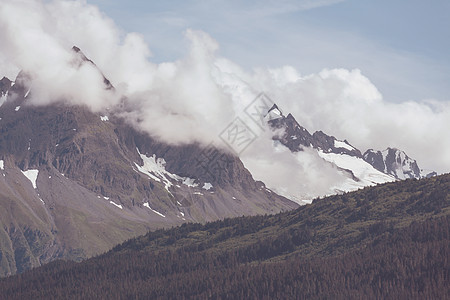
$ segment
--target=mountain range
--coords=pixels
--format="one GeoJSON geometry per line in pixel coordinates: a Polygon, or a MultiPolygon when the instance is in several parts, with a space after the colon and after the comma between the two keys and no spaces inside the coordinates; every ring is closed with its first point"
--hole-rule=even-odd
{"type": "MultiPolygon", "coordinates": [[[[180,225],[189,222],[203,223],[226,218],[277,213],[298,208],[303,199],[288,198],[267,187],[263,182],[255,180],[238,156],[213,145],[206,146],[198,143],[179,145],[169,144],[138,130],[126,122],[113,107],[96,114],[86,107],[60,103],[43,106],[30,105],[29,98],[33,93],[32,76],[22,70],[14,81],[5,77],[0,80],[0,221],[0,276],[16,274],[58,259],[82,260],[104,252],[119,243],[152,230],[180,225]]],[[[273,129],[282,129],[283,135],[274,135],[275,147],[286,147],[293,153],[309,148],[315,150],[325,163],[335,166],[343,177],[343,185],[330,187],[331,193],[340,193],[376,184],[408,178],[424,178],[434,174],[421,171],[416,162],[400,150],[390,148],[382,152],[369,150],[363,154],[346,140],[341,141],[320,131],[311,134],[289,114],[285,117],[275,104],[267,113],[267,121],[273,129]]],[[[96,65],[75,46],[72,50],[75,65],[96,65]]],[[[113,84],[97,69],[103,78],[104,90],[114,90],[113,84]]]]}
{"type": "MultiPolygon", "coordinates": [[[[437,175],[435,171],[427,171],[419,168],[417,161],[409,157],[404,151],[394,148],[388,148],[382,151],[376,151],[372,149],[367,150],[364,154],[346,140],[339,140],[321,131],[317,131],[312,134],[305,128],[299,124],[292,114],[285,116],[275,103],[269,110],[265,118],[272,129],[278,133],[272,138],[279,143],[274,147],[286,147],[294,154],[306,149],[310,149],[323,160],[323,164],[329,164],[338,169],[342,176],[343,180],[339,185],[330,187],[331,194],[351,191],[359,189],[363,187],[392,181],[413,178],[418,179],[425,178],[437,175]]],[[[300,201],[307,202],[308,199],[300,199],[300,201]]]]}
{"type": "MultiPolygon", "coordinates": [[[[0,215],[0,275],[14,274],[58,258],[79,260],[103,252],[121,241],[157,228],[179,225],[185,222],[204,222],[230,217],[281,212],[298,207],[295,203],[270,191],[262,182],[257,182],[243,165],[239,158],[214,147],[207,147],[197,144],[174,146],[159,141],[131,127],[111,112],[97,114],[84,107],[61,104],[37,107],[28,104],[27,99],[32,94],[31,80],[25,72],[21,72],[13,82],[4,77],[0,82],[2,101],[0,109],[0,215]]],[[[93,62],[87,59],[78,48],[73,48],[74,54],[80,64],[93,62]]],[[[114,88],[105,77],[105,89],[114,88]]]]}

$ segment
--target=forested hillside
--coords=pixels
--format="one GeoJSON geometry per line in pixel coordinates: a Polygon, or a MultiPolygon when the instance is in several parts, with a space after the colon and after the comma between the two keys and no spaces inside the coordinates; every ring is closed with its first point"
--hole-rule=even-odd
{"type": "Polygon", "coordinates": [[[449,225],[450,221],[450,174],[426,179],[394,182],[350,193],[315,200],[312,205],[304,206],[296,210],[275,215],[237,218],[204,224],[187,224],[168,230],[158,230],[119,245],[107,253],[80,263],[58,261],[22,274],[0,280],[0,298],[7,299],[77,298],[90,299],[138,299],[161,298],[184,299],[330,299],[450,299],[449,225]]]}

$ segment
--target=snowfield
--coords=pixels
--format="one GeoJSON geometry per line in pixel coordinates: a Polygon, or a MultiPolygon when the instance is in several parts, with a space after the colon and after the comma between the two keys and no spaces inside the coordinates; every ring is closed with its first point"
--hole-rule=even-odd
{"type": "Polygon", "coordinates": [[[22,173],[29,179],[32,184],[33,188],[36,189],[37,187],[36,183],[39,172],[38,170],[28,170],[26,171],[22,171],[22,173]]]}
{"type": "Polygon", "coordinates": [[[343,148],[351,151],[355,149],[354,148],[345,142],[343,141],[335,140],[334,143],[334,147],[337,148],[343,148]]]}
{"type": "MultiPolygon", "coordinates": [[[[167,191],[170,193],[169,188],[173,185],[172,181],[178,181],[185,185],[189,187],[197,187],[198,185],[194,179],[187,177],[183,177],[169,172],[165,169],[166,161],[162,158],[157,158],[155,154],[149,157],[139,152],[139,149],[136,148],[140,156],[144,163],[144,165],[140,166],[136,163],[134,163],[138,171],[146,175],[152,179],[158,182],[163,182],[167,191]]],[[[209,187],[208,182],[203,186],[209,187]]],[[[207,189],[212,187],[212,186],[207,189]]]]}
{"type": "Polygon", "coordinates": [[[333,187],[335,190],[342,191],[352,191],[366,186],[370,186],[387,182],[391,182],[396,180],[394,177],[383,173],[377,170],[371,165],[360,158],[342,154],[329,153],[325,153],[322,151],[318,151],[319,156],[325,160],[334,164],[339,168],[351,171],[355,177],[356,177],[361,181],[356,181],[351,178],[346,179],[344,183],[340,186],[333,187]]]}

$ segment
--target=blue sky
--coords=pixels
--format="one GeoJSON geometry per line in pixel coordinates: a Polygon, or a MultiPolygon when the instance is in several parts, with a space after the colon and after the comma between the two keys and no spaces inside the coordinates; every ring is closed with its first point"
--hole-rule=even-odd
{"type": "Polygon", "coordinates": [[[316,73],[325,68],[358,68],[376,85],[386,100],[396,102],[410,100],[419,100],[431,98],[443,101],[450,100],[450,13],[450,1],[444,0],[418,1],[393,0],[389,1],[356,0],[246,1],[197,1],[93,0],[86,1],[97,6],[125,32],[137,32],[143,35],[153,53],[152,60],[156,62],[171,61],[184,55],[187,47],[184,33],[187,28],[205,31],[220,44],[219,54],[248,69],[259,67],[278,67],[291,64],[302,74],[316,73]]]}

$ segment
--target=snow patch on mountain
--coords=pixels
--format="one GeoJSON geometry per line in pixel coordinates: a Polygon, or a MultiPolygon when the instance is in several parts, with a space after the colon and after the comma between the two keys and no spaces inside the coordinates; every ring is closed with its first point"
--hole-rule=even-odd
{"type": "Polygon", "coordinates": [[[363,156],[364,160],[366,161],[378,170],[391,175],[398,179],[403,180],[403,179],[414,178],[418,179],[435,175],[436,173],[432,171],[428,171],[422,170],[418,167],[417,161],[409,157],[404,151],[394,148],[388,148],[382,151],[375,151],[370,149],[365,152],[363,156]]]}
{"type": "Polygon", "coordinates": [[[202,188],[206,190],[209,190],[213,187],[211,183],[204,183],[203,187],[202,188]]]}
{"type": "Polygon", "coordinates": [[[36,189],[37,187],[37,183],[36,185],[37,179],[39,172],[38,170],[28,170],[26,171],[21,171],[25,177],[26,176],[29,179],[32,184],[33,188],[36,189]]]}
{"type": "Polygon", "coordinates": [[[136,162],[135,165],[137,167],[138,171],[146,175],[152,179],[158,182],[161,182],[161,180],[157,177],[152,174],[152,169],[147,166],[146,167],[146,162],[148,163],[145,159],[144,162],[144,166],[139,166],[136,162]]]}
{"type": "Polygon", "coordinates": [[[351,171],[354,176],[360,180],[358,182],[352,179],[355,183],[347,187],[352,190],[355,188],[359,188],[364,186],[378,184],[393,181],[395,181],[395,178],[381,172],[377,170],[367,162],[360,158],[343,154],[329,153],[325,153],[322,151],[318,151],[319,156],[325,160],[334,164],[338,167],[345,170],[351,171]]]}
{"type": "Polygon", "coordinates": [[[6,93],[1,93],[0,100],[0,106],[2,106],[4,102],[5,103],[7,101],[8,93],[9,91],[4,92],[6,93]]]}
{"type": "Polygon", "coordinates": [[[334,140],[334,147],[337,148],[343,148],[351,151],[355,149],[350,145],[344,141],[334,140]]]}
{"type": "Polygon", "coordinates": [[[172,187],[172,182],[165,176],[171,174],[165,170],[165,160],[161,158],[156,158],[156,156],[154,153],[151,157],[138,153],[143,161],[144,165],[142,167],[135,163],[136,166],[140,172],[145,174],[154,180],[159,182],[163,182],[167,191],[169,191],[169,187],[172,187]]]}
{"type": "Polygon", "coordinates": [[[0,160],[0,169],[3,170],[4,170],[4,161],[2,160],[0,160]]]}
{"type": "MultiPolygon", "coordinates": [[[[412,178],[420,175],[420,171],[417,165],[416,161],[408,157],[405,152],[395,149],[395,158],[394,162],[391,167],[391,173],[397,178],[401,179],[412,178]]],[[[382,152],[388,153],[388,148],[382,152]]]]}
{"type": "Polygon", "coordinates": [[[109,203],[121,209],[123,209],[122,205],[116,204],[115,202],[111,201],[109,201],[109,203]]]}
{"type": "Polygon", "coordinates": [[[183,184],[189,187],[197,187],[198,185],[199,184],[195,183],[195,179],[194,179],[187,177],[182,177],[180,178],[184,181],[182,181],[183,184]]]}
{"type": "Polygon", "coordinates": [[[165,215],[151,208],[148,202],[147,202],[142,205],[148,208],[153,212],[158,215],[164,218],[166,217],[165,215]]]}
{"type": "Polygon", "coordinates": [[[388,152],[386,151],[382,151],[381,153],[382,155],[384,167],[384,171],[382,172],[387,173],[386,159],[387,157],[388,152]]]}
{"type": "Polygon", "coordinates": [[[162,158],[157,158],[155,154],[149,157],[139,152],[139,149],[136,148],[140,156],[144,163],[144,166],[139,166],[136,162],[135,165],[140,172],[148,176],[152,179],[159,182],[163,182],[167,191],[170,192],[169,189],[173,185],[172,181],[178,181],[185,185],[189,187],[197,187],[198,185],[194,179],[187,177],[183,177],[169,172],[165,169],[166,161],[162,158]]]}

